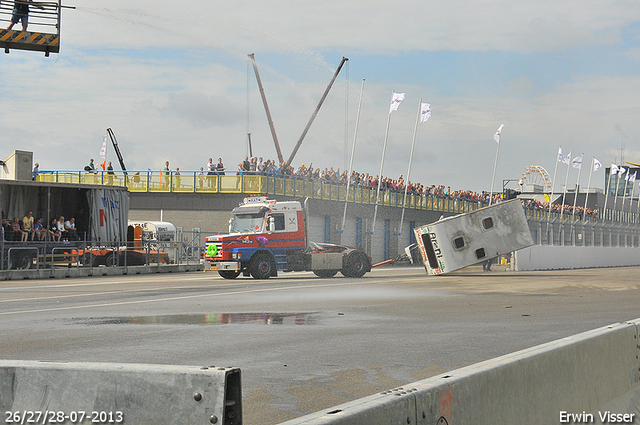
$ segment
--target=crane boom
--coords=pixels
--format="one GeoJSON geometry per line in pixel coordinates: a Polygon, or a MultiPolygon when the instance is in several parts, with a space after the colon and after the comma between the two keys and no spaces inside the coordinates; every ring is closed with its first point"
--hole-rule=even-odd
{"type": "Polygon", "coordinates": [[[298,141],[286,163],[290,165],[310,127],[317,115],[332,86],[340,71],[346,61],[349,59],[343,56],[342,60],[334,74],[333,77],[325,91],[316,108],[298,141]]]}
{"type": "Polygon", "coordinates": [[[108,128],[107,131],[113,144],[114,150],[117,156],[122,170],[126,172],[126,168],[124,163],[123,158],[119,149],[117,141],[113,132],[111,128],[108,128]]]}
{"type": "Polygon", "coordinates": [[[252,62],[256,78],[259,88],[264,107],[266,112],[269,125],[272,136],[275,146],[279,162],[283,164],[283,158],[274,126],[269,109],[264,91],[258,71],[257,66],[254,55],[253,53],[248,55],[252,62]]]}

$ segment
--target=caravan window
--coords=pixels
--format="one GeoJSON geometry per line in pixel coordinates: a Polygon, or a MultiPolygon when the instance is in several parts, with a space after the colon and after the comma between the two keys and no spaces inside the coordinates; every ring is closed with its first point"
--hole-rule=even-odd
{"type": "Polygon", "coordinates": [[[487,230],[493,227],[493,219],[490,217],[488,217],[482,220],[482,224],[484,229],[487,230]]]}
{"type": "Polygon", "coordinates": [[[454,246],[457,249],[462,249],[465,245],[465,243],[463,237],[458,237],[453,240],[454,246]]]}

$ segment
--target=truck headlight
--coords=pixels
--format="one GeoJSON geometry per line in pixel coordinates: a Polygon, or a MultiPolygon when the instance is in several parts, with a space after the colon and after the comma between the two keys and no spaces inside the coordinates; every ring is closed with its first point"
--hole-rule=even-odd
{"type": "Polygon", "coordinates": [[[237,260],[242,258],[242,253],[232,253],[232,259],[236,259],[237,260]]]}

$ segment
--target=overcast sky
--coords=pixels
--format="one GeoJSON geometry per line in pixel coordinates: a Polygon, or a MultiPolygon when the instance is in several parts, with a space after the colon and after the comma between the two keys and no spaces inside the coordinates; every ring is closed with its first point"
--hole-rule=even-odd
{"type": "MultiPolygon", "coordinates": [[[[557,148],[585,157],[580,181],[586,187],[592,156],[607,166],[622,159],[640,163],[640,2],[623,0],[539,1],[475,0],[430,1],[326,0],[321,2],[263,1],[124,1],[64,0],[77,9],[63,9],[60,53],[45,57],[42,53],[16,50],[0,55],[0,158],[17,149],[32,151],[43,169],[79,170],[92,158],[98,160],[103,137],[108,126],[115,132],[128,170],[159,170],[168,159],[173,169],[194,170],[221,156],[227,168],[234,170],[248,152],[247,133],[251,133],[254,157],[277,158],[260,95],[246,55],[254,52],[282,152],[288,158],[343,56],[349,58],[292,163],[348,169],[363,78],[364,92],[356,143],[354,170],[378,175],[392,92],[406,92],[406,99],[391,116],[383,175],[395,178],[406,173],[420,98],[432,106],[432,118],[419,126],[410,180],[478,191],[490,189],[497,144],[492,135],[504,123],[495,182],[497,190],[505,179],[516,179],[528,165],[543,166],[553,178],[557,148]]],[[[604,187],[603,169],[593,174],[591,186],[604,187]]],[[[567,166],[559,166],[556,189],[563,185],[567,166]]],[[[570,169],[569,184],[576,184],[578,169],[570,169]]],[[[115,154],[109,145],[108,158],[119,169],[115,154]]]]}

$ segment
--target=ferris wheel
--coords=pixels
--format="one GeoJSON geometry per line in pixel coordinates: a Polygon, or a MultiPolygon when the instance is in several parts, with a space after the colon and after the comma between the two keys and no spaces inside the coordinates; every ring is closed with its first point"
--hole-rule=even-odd
{"type": "Polygon", "coordinates": [[[543,188],[543,192],[550,192],[552,188],[552,183],[548,173],[542,166],[533,165],[529,165],[522,171],[520,175],[518,180],[518,184],[521,189],[526,185],[531,187],[535,185],[543,188]]]}

